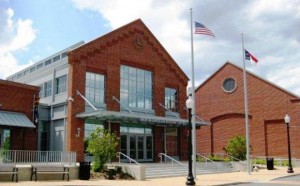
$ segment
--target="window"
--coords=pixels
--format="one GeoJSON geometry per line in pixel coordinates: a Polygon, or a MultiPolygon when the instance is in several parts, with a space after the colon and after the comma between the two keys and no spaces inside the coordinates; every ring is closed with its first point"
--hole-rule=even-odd
{"type": "Polygon", "coordinates": [[[48,60],[44,62],[45,66],[50,65],[52,61],[51,60],[50,58],[49,60],[48,60]]]}
{"type": "Polygon", "coordinates": [[[223,83],[223,89],[225,92],[229,92],[229,93],[234,91],[236,87],[236,84],[234,79],[232,78],[228,78],[224,80],[223,83]]]}
{"type": "Polygon", "coordinates": [[[50,140],[49,142],[50,132],[50,122],[48,121],[42,121],[39,123],[40,137],[40,150],[43,151],[47,151],[49,150],[49,146],[50,140]]]}
{"type": "Polygon", "coordinates": [[[36,66],[30,68],[30,72],[34,72],[36,70],[36,66]]]}
{"type": "Polygon", "coordinates": [[[44,88],[43,84],[38,86],[40,87],[39,97],[42,98],[45,96],[43,94],[44,92],[43,86],[44,88]]]}
{"type": "Polygon", "coordinates": [[[56,78],[56,94],[57,94],[61,93],[66,92],[66,88],[67,82],[65,81],[67,81],[66,77],[68,76],[64,75],[63,76],[56,78]]]}
{"type": "Polygon", "coordinates": [[[98,128],[104,129],[104,128],[103,124],[89,123],[85,123],[84,132],[84,137],[87,139],[89,139],[91,135],[92,132],[96,132],[94,131],[98,128]]]}
{"type": "Polygon", "coordinates": [[[25,70],[27,71],[24,71],[24,76],[29,74],[29,70],[25,70]]]}
{"type": "Polygon", "coordinates": [[[66,52],[62,53],[61,59],[62,58],[64,58],[68,56],[67,52],[66,52]]]}
{"type": "Polygon", "coordinates": [[[60,59],[60,55],[57,56],[56,55],[53,59],[53,62],[55,62],[59,60],[60,59]]]}
{"type": "Polygon", "coordinates": [[[0,149],[3,150],[10,150],[11,148],[11,133],[10,129],[0,129],[0,149]]]}
{"type": "Polygon", "coordinates": [[[23,75],[23,73],[21,73],[16,76],[19,78],[21,78],[23,75]]]}
{"type": "Polygon", "coordinates": [[[52,81],[51,80],[45,83],[44,82],[45,95],[44,93],[45,97],[48,97],[52,95],[52,81]]]}
{"type": "Polygon", "coordinates": [[[105,103],[105,94],[104,96],[105,90],[105,77],[104,75],[88,72],[86,74],[86,88],[85,93],[86,97],[90,102],[95,103],[105,103]]]}
{"type": "Polygon", "coordinates": [[[129,107],[147,109],[152,109],[152,72],[136,68],[121,65],[121,79],[120,96],[120,100],[122,104],[129,107]]]}
{"type": "Polygon", "coordinates": [[[176,89],[170,88],[165,88],[165,107],[171,111],[174,112],[178,112],[178,91],[176,89]]]}
{"type": "Polygon", "coordinates": [[[43,63],[37,65],[37,69],[39,69],[43,67],[43,63]]]}

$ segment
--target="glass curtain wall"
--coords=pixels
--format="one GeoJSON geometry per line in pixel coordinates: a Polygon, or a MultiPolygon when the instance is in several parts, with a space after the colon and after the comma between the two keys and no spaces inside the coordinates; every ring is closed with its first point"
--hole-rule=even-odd
{"type": "Polygon", "coordinates": [[[153,97],[152,92],[152,72],[150,71],[140,69],[122,65],[121,68],[121,81],[120,96],[120,100],[122,104],[128,107],[134,108],[145,109],[151,109],[153,108],[152,101],[153,97]]]}

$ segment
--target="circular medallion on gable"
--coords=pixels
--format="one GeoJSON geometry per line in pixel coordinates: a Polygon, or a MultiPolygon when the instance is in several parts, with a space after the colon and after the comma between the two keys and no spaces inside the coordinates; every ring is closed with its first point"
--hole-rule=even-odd
{"type": "Polygon", "coordinates": [[[232,78],[226,78],[223,82],[222,86],[224,91],[228,93],[229,93],[233,92],[236,88],[236,81],[232,78]]]}
{"type": "Polygon", "coordinates": [[[136,38],[133,40],[134,48],[138,50],[142,50],[144,45],[142,39],[140,38],[136,38]]]}

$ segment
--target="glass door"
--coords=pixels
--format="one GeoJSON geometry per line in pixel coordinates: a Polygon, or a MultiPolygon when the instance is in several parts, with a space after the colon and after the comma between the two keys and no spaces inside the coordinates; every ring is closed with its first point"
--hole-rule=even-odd
{"type": "MultiPolygon", "coordinates": [[[[135,124],[121,124],[120,128],[121,138],[121,144],[120,149],[122,153],[131,158],[140,162],[143,161],[152,161],[153,159],[153,145],[152,128],[150,127],[146,127],[135,124]]],[[[129,161],[125,158],[121,158],[125,160],[123,161],[129,161]]]]}
{"type": "Polygon", "coordinates": [[[147,154],[146,159],[151,160],[153,159],[153,149],[152,136],[146,136],[146,156],[147,154]]]}
{"type": "Polygon", "coordinates": [[[145,159],[144,154],[144,136],[137,136],[137,145],[138,143],[137,148],[138,146],[137,151],[138,158],[137,159],[141,160],[145,159]]]}
{"type": "MultiPolygon", "coordinates": [[[[120,144],[121,149],[121,153],[125,154],[126,156],[127,154],[127,145],[128,147],[127,142],[127,135],[121,135],[121,146],[120,144]]],[[[127,159],[123,156],[121,156],[121,159],[127,159]]]]}
{"type": "Polygon", "coordinates": [[[137,143],[136,137],[135,135],[131,135],[130,137],[129,135],[129,150],[130,148],[129,152],[130,150],[129,155],[129,157],[133,159],[136,159],[137,155],[136,157],[137,151],[137,147],[136,143],[137,143]]]}
{"type": "Polygon", "coordinates": [[[153,143],[152,136],[137,135],[130,134],[127,138],[129,139],[128,142],[124,142],[126,141],[126,136],[122,137],[123,135],[121,137],[121,152],[125,154],[129,154],[129,157],[136,160],[141,161],[151,161],[153,158],[153,143]],[[128,152],[130,153],[126,153],[126,151],[128,152]]]}

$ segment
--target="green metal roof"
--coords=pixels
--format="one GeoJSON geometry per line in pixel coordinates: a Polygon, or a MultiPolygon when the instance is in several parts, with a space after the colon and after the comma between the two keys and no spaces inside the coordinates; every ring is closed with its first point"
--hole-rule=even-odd
{"type": "MultiPolygon", "coordinates": [[[[179,125],[177,126],[183,125],[187,125],[189,121],[185,119],[181,119],[173,117],[166,117],[156,116],[144,114],[130,113],[124,112],[104,111],[100,110],[102,111],[83,112],[76,115],[77,118],[94,119],[104,121],[108,120],[106,121],[132,122],[146,124],[167,125],[179,125]]],[[[196,121],[196,125],[199,126],[208,125],[211,124],[205,121],[196,121]]]]}
{"type": "Polygon", "coordinates": [[[29,119],[25,114],[16,112],[0,111],[0,126],[18,127],[35,128],[35,126],[29,119]]]}

